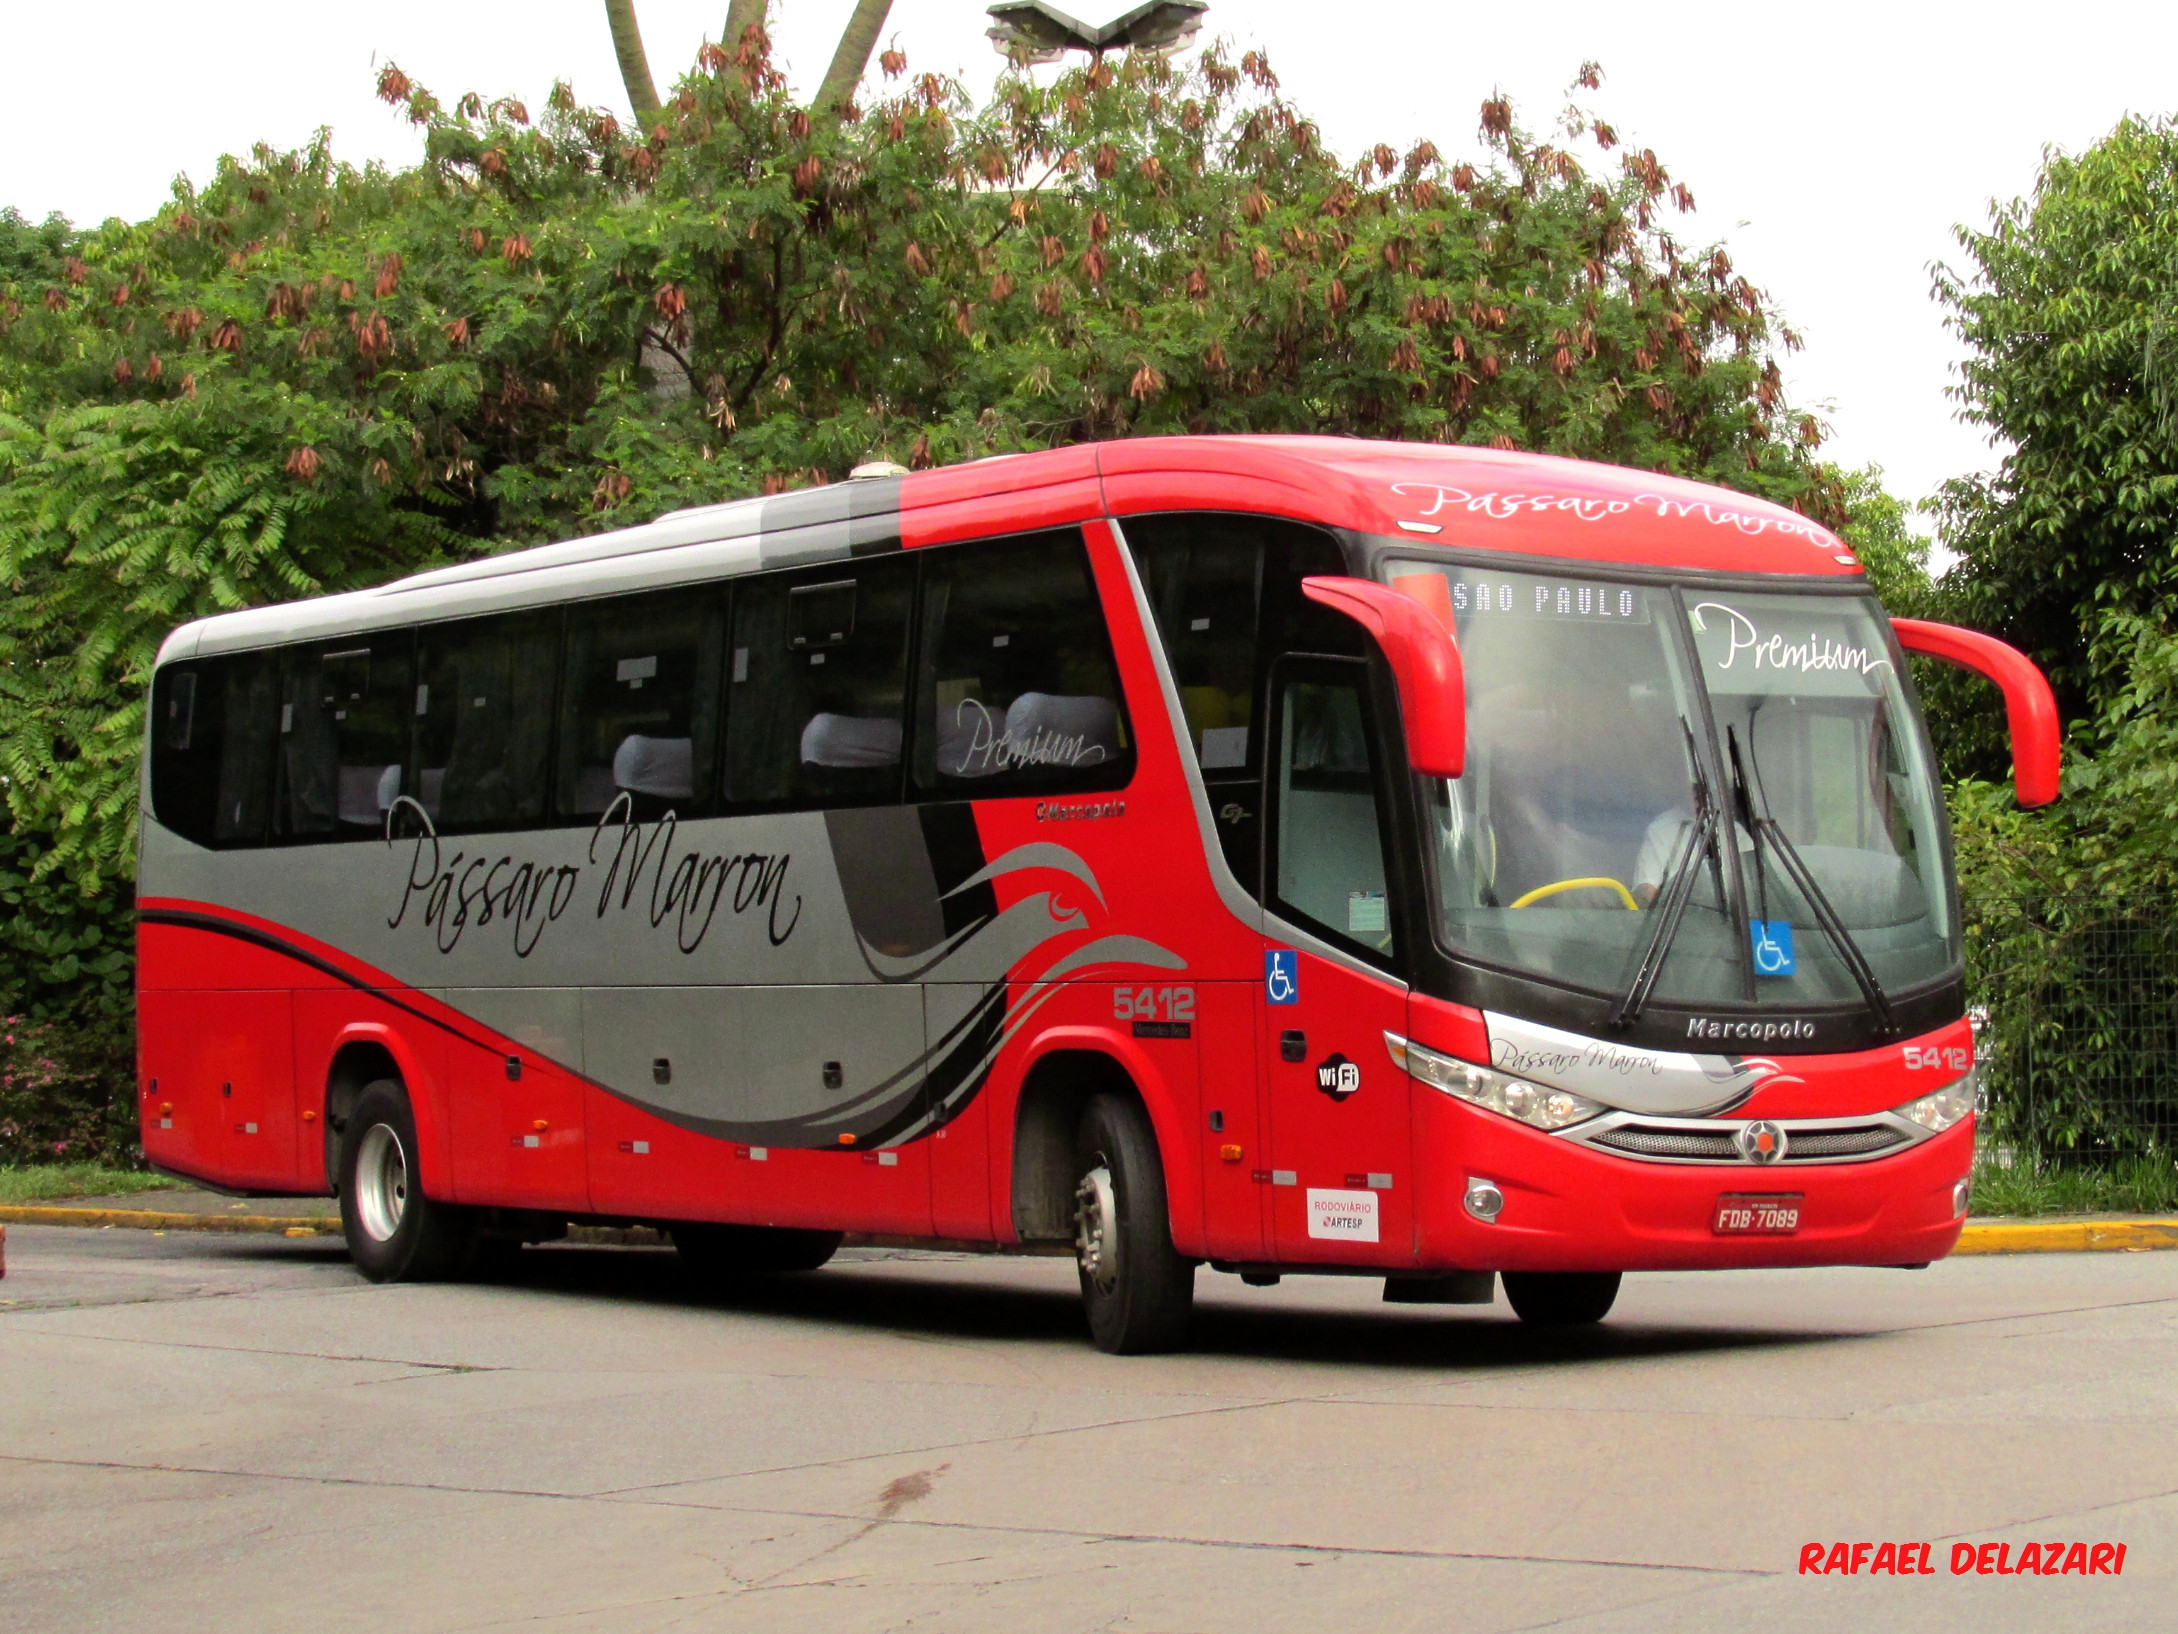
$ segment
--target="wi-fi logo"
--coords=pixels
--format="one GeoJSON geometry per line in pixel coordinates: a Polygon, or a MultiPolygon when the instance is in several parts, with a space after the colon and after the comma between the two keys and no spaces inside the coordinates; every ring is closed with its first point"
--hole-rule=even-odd
{"type": "Polygon", "coordinates": [[[1360,1069],[1357,1064],[1336,1052],[1315,1067],[1317,1088],[1335,1101],[1342,1101],[1358,1092],[1361,1085],[1360,1069]]]}

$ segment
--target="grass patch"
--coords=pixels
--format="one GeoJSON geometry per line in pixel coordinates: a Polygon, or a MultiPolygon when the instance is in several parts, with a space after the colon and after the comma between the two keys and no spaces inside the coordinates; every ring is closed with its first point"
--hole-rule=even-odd
{"type": "Polygon", "coordinates": [[[2004,1169],[1985,1156],[1974,1171],[1971,1211],[1974,1216],[2027,1216],[2088,1213],[2178,1213],[2178,1166],[2168,1157],[2137,1156],[2092,1165],[2046,1165],[2038,1171],[2024,1160],[2004,1169]]]}
{"type": "Polygon", "coordinates": [[[0,1204],[28,1204],[85,1196],[104,1196],[181,1188],[185,1184],[160,1175],[138,1171],[117,1169],[91,1163],[67,1163],[46,1165],[0,1166],[0,1204]]]}

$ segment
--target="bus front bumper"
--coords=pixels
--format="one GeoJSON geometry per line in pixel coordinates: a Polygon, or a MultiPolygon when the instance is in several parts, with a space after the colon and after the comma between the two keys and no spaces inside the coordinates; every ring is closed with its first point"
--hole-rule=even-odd
{"type": "Polygon", "coordinates": [[[1973,1118],[1893,1155],[1851,1162],[1757,1164],[1643,1161],[1596,1150],[1422,1090],[1415,1099],[1416,1154],[1424,1175],[1416,1220],[1421,1260],[1425,1266],[1479,1270],[1600,1271],[1847,1265],[1914,1266],[1942,1258],[1954,1248],[1965,1220],[1957,1189],[1973,1168],[1973,1118]],[[1790,1233],[1728,1234],[1718,1231],[1719,1200],[1729,1195],[1795,1199],[1796,1223],[1790,1233]],[[1470,1188],[1486,1180],[1503,1200],[1493,1220],[1481,1218],[1467,1206],[1470,1188]]]}

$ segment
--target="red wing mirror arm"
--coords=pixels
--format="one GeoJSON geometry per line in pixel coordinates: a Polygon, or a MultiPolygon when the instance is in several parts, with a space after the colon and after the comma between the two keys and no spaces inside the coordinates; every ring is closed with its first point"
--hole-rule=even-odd
{"type": "Polygon", "coordinates": [[[2030,658],[1991,636],[1942,623],[1900,618],[1891,621],[1903,649],[1978,673],[1998,686],[2005,699],[2014,760],[2016,798],[2021,807],[2037,807],[2053,803],[2059,796],[2061,733],[2055,700],[2047,680],[2030,658]]]}
{"type": "Polygon", "coordinates": [[[1464,672],[1450,618],[1451,610],[1444,576],[1425,572],[1400,581],[1400,590],[1362,579],[1322,576],[1305,578],[1301,585],[1308,598],[1353,619],[1368,631],[1385,655],[1396,681],[1410,767],[1425,776],[1455,778],[1462,776],[1466,748],[1464,672]]]}

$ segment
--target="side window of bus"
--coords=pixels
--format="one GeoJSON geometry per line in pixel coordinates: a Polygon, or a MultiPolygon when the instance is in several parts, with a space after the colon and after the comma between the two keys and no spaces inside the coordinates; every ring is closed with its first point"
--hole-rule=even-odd
{"type": "Polygon", "coordinates": [[[1379,963],[1388,963],[1394,953],[1365,666],[1357,662],[1299,661],[1279,666],[1274,717],[1272,896],[1277,907],[1339,944],[1379,963]]]}
{"type": "Polygon", "coordinates": [[[926,558],[915,745],[915,783],[920,794],[977,798],[1122,787],[1132,775],[1135,753],[1106,626],[1079,529],[934,550],[926,558]]]}
{"type": "Polygon", "coordinates": [[[724,599],[715,588],[701,587],[624,598],[577,608],[568,615],[557,807],[561,817],[596,820],[624,796],[636,820],[653,820],[670,811],[684,818],[712,810],[720,707],[720,674],[725,618],[724,599]]]}
{"type": "Polygon", "coordinates": [[[1127,525],[1164,642],[1198,762],[1205,774],[1246,773],[1254,765],[1250,731],[1256,696],[1260,586],[1264,554],[1260,529],[1248,519],[1208,516],[1147,519],[1127,525]]]}
{"type": "Polygon", "coordinates": [[[449,832],[535,827],[545,819],[550,737],[561,619],[557,613],[492,617],[424,628],[419,635],[419,680],[415,701],[418,771],[415,798],[436,828],[449,832]]]}
{"type": "Polygon", "coordinates": [[[413,713],[413,633],[401,629],[290,647],[283,653],[279,733],[279,790],[275,805],[275,832],[281,839],[304,840],[377,835],[395,801],[410,790],[405,786],[413,713]]]}
{"type": "Polygon", "coordinates": [[[152,805],[157,820],[173,832],[204,846],[246,846],[264,843],[272,781],[277,665],[272,654],[254,653],[167,666],[156,677],[152,703],[152,805]]]}
{"type": "Polygon", "coordinates": [[[1359,653],[1359,627],[1305,599],[1299,588],[1303,577],[1347,572],[1337,541],[1320,529],[1280,519],[1206,513],[1129,518],[1122,526],[1145,582],[1229,867],[1251,895],[1258,891],[1263,710],[1269,665],[1284,652],[1359,653]]]}
{"type": "Polygon", "coordinates": [[[815,808],[898,803],[902,793],[904,707],[916,562],[906,555],[745,580],[736,590],[729,665],[726,801],[738,808],[815,808]]]}

